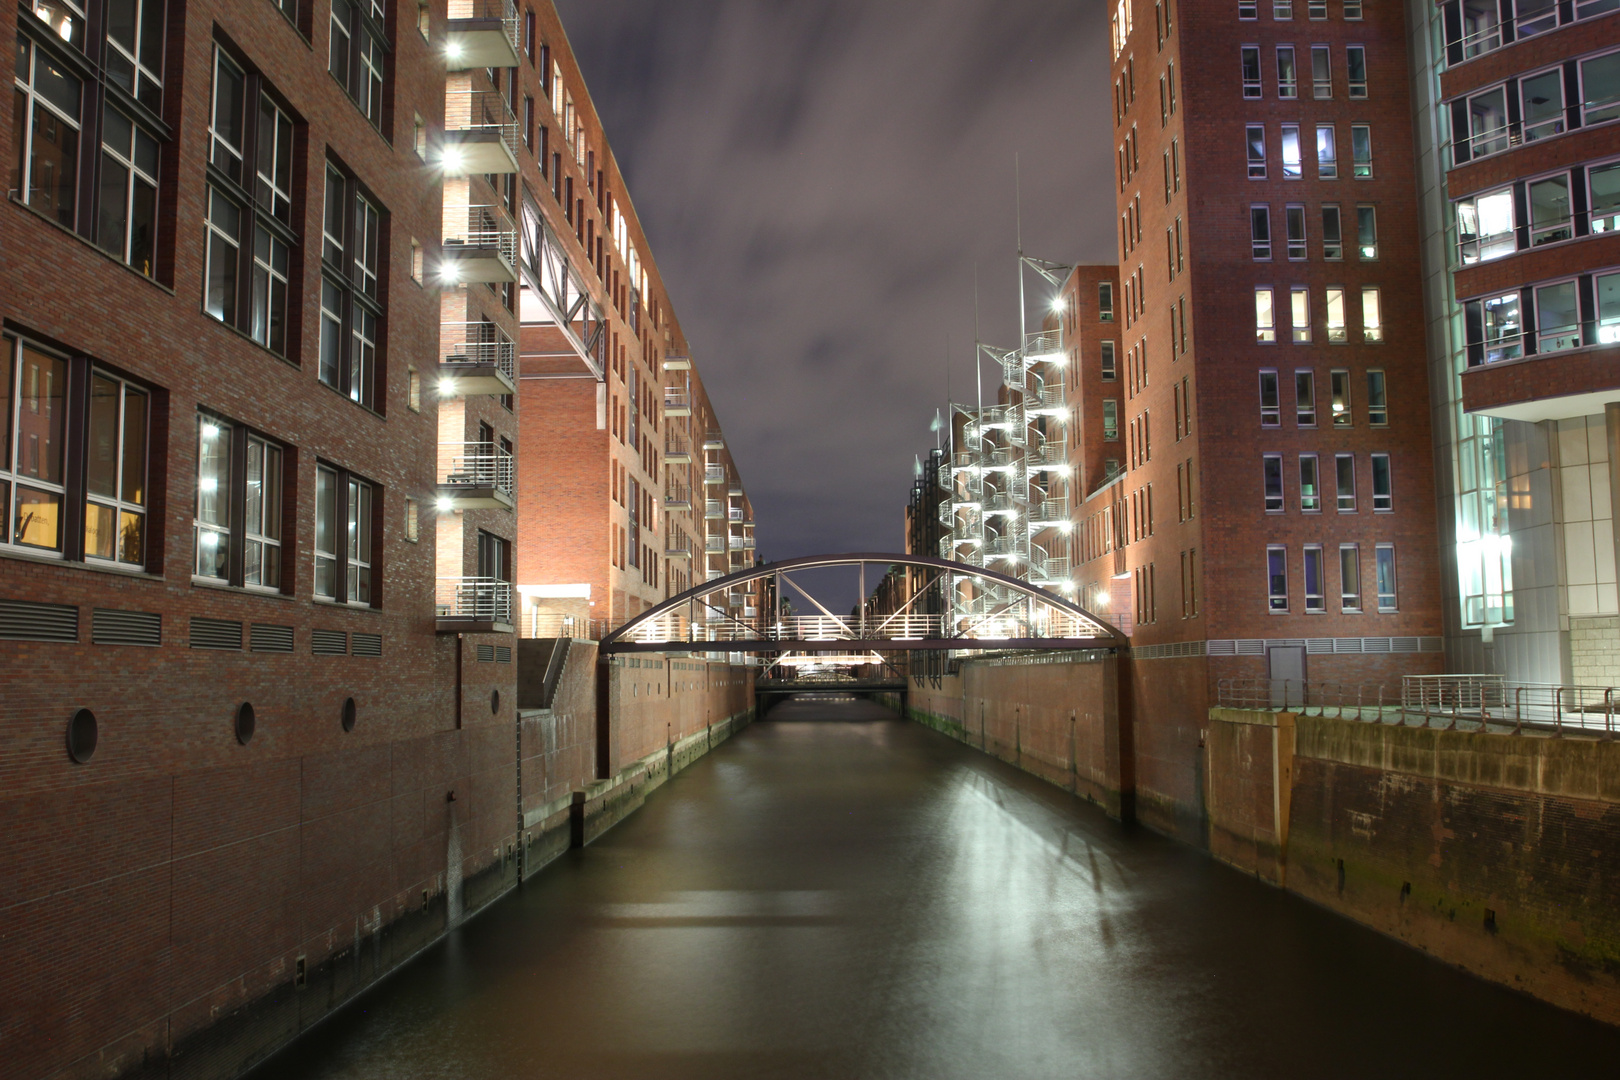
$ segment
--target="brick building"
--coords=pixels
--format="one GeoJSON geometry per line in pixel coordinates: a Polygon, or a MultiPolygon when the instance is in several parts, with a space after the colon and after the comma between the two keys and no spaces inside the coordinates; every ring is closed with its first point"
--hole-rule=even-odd
{"type": "Polygon", "coordinates": [[[690,585],[753,563],[752,510],[603,129],[552,4],[524,9],[517,62],[496,79],[518,134],[509,203],[521,235],[517,283],[521,430],[516,577],[520,633],[527,637],[586,636],[622,622],[690,585]]]}
{"type": "MultiPolygon", "coordinates": [[[[500,605],[512,538],[512,341],[511,249],[470,205],[498,218],[500,183],[439,166],[440,140],[490,157],[468,105],[482,88],[443,56],[457,42],[488,46],[490,23],[447,20],[445,5],[251,0],[29,0],[16,15],[15,109],[0,126],[0,153],[13,165],[0,221],[0,304],[6,365],[0,380],[0,637],[6,709],[0,719],[7,970],[0,1034],[14,1075],[119,1075],[185,1055],[199,1075],[233,1073],[412,952],[512,880],[514,642],[500,605]]],[[[515,33],[515,20],[495,18],[493,39],[515,33]]]]}
{"type": "Polygon", "coordinates": [[[1431,384],[1435,395],[1435,456],[1441,500],[1440,549],[1446,573],[1446,627],[1453,670],[1494,672],[1522,682],[1611,685],[1620,680],[1620,613],[1616,590],[1616,461],[1620,459],[1620,378],[1613,365],[1620,346],[1620,243],[1612,235],[1620,218],[1620,18],[1613,3],[1456,2],[1412,5],[1408,14],[1415,89],[1431,384]]]}

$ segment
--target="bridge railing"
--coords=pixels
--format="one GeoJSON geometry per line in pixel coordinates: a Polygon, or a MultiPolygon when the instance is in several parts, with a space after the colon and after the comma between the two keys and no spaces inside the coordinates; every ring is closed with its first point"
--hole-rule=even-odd
{"type": "Polygon", "coordinates": [[[1223,679],[1217,683],[1217,703],[1220,707],[1281,711],[1398,725],[1520,734],[1528,729],[1557,736],[1567,732],[1598,733],[1612,739],[1620,730],[1620,688],[1555,684],[1511,683],[1495,675],[1404,676],[1399,689],[1386,684],[1266,679],[1223,679]]]}

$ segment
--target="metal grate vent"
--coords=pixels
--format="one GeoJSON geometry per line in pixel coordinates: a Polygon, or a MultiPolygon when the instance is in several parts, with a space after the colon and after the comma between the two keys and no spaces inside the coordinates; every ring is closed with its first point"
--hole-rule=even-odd
{"type": "Polygon", "coordinates": [[[382,653],[382,636],[378,634],[356,632],[352,636],[352,654],[356,656],[373,657],[380,657],[382,653]]]}
{"type": "Polygon", "coordinates": [[[512,651],[510,646],[496,646],[496,660],[500,663],[510,663],[512,659],[512,651]]]}
{"type": "Polygon", "coordinates": [[[0,600],[0,639],[75,643],[78,639],[78,608],[74,606],[38,603],[22,601],[0,600]]]}
{"type": "Polygon", "coordinates": [[[294,652],[294,631],[292,627],[273,624],[252,624],[250,630],[250,647],[253,652],[294,652]]]}
{"type": "Polygon", "coordinates": [[[348,644],[346,632],[316,629],[312,631],[312,650],[315,655],[346,655],[348,651],[348,644]]]}
{"type": "Polygon", "coordinates": [[[190,647],[194,649],[233,650],[241,651],[243,644],[243,625],[240,621],[222,620],[193,616],[190,623],[190,647]]]}
{"type": "Polygon", "coordinates": [[[476,648],[476,659],[480,662],[493,662],[495,659],[495,650],[493,645],[483,644],[479,644],[476,648]]]}
{"type": "Polygon", "coordinates": [[[98,645],[161,646],[161,616],[157,613],[112,609],[94,608],[92,620],[92,642],[98,645]]]}

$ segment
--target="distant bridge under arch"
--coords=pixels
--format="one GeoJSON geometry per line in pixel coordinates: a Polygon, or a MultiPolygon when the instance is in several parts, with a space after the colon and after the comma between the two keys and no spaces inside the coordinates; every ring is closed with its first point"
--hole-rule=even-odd
{"type": "Polygon", "coordinates": [[[769,653],[796,651],[848,653],[929,650],[1081,650],[1122,648],[1128,640],[1117,628],[1061,596],[1017,578],[964,563],[929,556],[876,553],[846,553],[803,557],[767,564],[702,583],[641,613],[600,639],[599,653],[710,651],[769,653]],[[866,603],[868,568],[882,570],[896,565],[923,570],[925,584],[894,612],[870,614],[866,603]],[[795,578],[804,571],[850,566],[858,568],[862,603],[854,614],[838,614],[795,578]],[[813,611],[783,616],[779,602],[792,596],[805,601],[813,611]],[[751,591],[756,599],[751,616],[746,605],[733,605],[732,599],[751,591]],[[768,605],[757,598],[763,593],[771,599],[768,605]]]}

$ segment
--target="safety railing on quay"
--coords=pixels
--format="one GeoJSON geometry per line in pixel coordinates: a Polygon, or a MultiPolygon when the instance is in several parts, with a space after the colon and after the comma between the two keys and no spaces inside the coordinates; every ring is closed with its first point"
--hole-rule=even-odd
{"type": "Polygon", "coordinates": [[[1222,679],[1217,683],[1217,703],[1220,707],[1291,712],[1405,726],[1494,732],[1518,735],[1527,732],[1557,736],[1568,734],[1598,734],[1612,739],[1620,725],[1620,691],[1613,687],[1508,682],[1496,675],[1405,675],[1398,689],[1385,684],[1279,679],[1222,679]]]}

